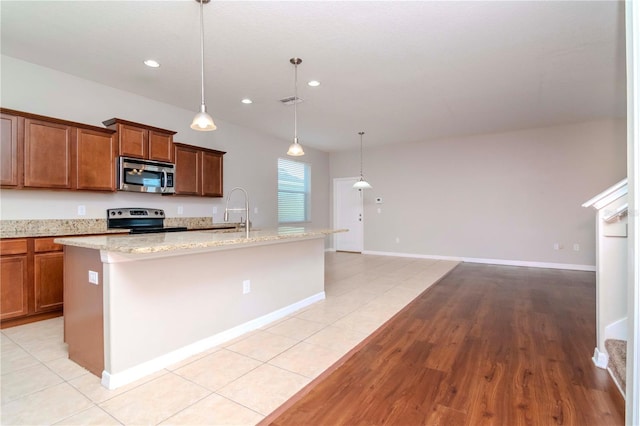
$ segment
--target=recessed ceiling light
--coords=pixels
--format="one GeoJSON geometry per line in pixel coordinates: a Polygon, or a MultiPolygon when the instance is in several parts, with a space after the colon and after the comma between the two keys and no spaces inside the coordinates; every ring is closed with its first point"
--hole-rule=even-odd
{"type": "Polygon", "coordinates": [[[320,82],[315,80],[311,80],[313,81],[309,81],[307,84],[312,87],[316,87],[320,85],[320,82]]]}
{"type": "Polygon", "coordinates": [[[253,102],[252,100],[248,98],[245,98],[240,101],[244,104],[252,104],[253,102]]]}
{"type": "Polygon", "coordinates": [[[156,68],[160,67],[159,61],[158,63],[157,61],[150,59],[146,60],[144,62],[145,65],[152,68],[156,68]]]}

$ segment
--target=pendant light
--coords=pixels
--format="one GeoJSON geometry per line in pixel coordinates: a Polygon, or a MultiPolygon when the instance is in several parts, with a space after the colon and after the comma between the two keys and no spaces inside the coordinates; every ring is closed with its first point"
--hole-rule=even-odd
{"type": "Polygon", "coordinates": [[[300,156],[305,155],[302,146],[298,143],[297,130],[297,105],[298,101],[297,90],[297,69],[298,65],[302,62],[302,59],[294,57],[290,59],[290,63],[294,65],[295,72],[294,73],[295,77],[294,94],[294,139],[293,144],[290,145],[287,154],[291,156],[300,156]]]}
{"type": "Polygon", "coordinates": [[[196,114],[190,127],[195,130],[200,131],[211,131],[217,128],[213,121],[212,117],[206,112],[204,89],[204,33],[203,10],[203,6],[205,3],[209,3],[210,0],[196,0],[200,5],[200,36],[201,70],[201,103],[200,112],[196,114]]]}
{"type": "Polygon", "coordinates": [[[359,181],[354,184],[353,187],[355,189],[370,189],[373,187],[364,179],[362,169],[362,160],[363,154],[362,156],[363,151],[362,138],[364,134],[362,131],[358,133],[360,136],[360,177],[359,181]]]}

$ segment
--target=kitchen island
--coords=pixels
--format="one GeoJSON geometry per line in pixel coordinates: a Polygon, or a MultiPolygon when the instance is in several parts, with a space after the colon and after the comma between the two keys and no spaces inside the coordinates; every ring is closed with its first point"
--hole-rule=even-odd
{"type": "Polygon", "coordinates": [[[327,235],[347,230],[312,230],[303,228],[284,227],[269,231],[252,231],[247,239],[244,232],[219,233],[210,231],[198,231],[136,235],[114,235],[86,237],[59,238],[54,241],[64,245],[64,331],[70,359],[102,378],[102,384],[109,389],[114,389],[278,319],[324,298],[324,240],[327,235]]]}

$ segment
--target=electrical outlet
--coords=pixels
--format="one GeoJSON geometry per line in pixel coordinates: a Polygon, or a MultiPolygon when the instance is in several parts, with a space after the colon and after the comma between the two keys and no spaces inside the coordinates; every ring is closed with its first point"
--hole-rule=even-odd
{"type": "Polygon", "coordinates": [[[574,243],[573,246],[573,250],[576,251],[580,251],[580,244],[578,243],[574,243]]]}
{"type": "Polygon", "coordinates": [[[555,250],[559,250],[563,249],[563,245],[560,243],[556,243],[558,242],[554,243],[553,248],[555,250]]]}
{"type": "Polygon", "coordinates": [[[177,214],[179,215],[183,215],[184,211],[183,206],[182,207],[181,205],[177,207],[177,214]]]}
{"type": "Polygon", "coordinates": [[[400,238],[398,237],[396,237],[395,242],[399,244],[400,242],[400,238]]]}
{"type": "Polygon", "coordinates": [[[251,284],[250,280],[243,280],[242,285],[243,283],[243,294],[247,294],[251,292],[251,284]]]}
{"type": "Polygon", "coordinates": [[[254,207],[254,214],[258,214],[258,207],[254,207]]]}
{"type": "Polygon", "coordinates": [[[86,206],[84,205],[78,205],[77,212],[77,213],[79,216],[83,216],[86,215],[86,206]]]}
{"type": "Polygon", "coordinates": [[[99,284],[99,276],[98,272],[89,270],[91,271],[88,271],[88,279],[89,283],[97,285],[99,284]]]}

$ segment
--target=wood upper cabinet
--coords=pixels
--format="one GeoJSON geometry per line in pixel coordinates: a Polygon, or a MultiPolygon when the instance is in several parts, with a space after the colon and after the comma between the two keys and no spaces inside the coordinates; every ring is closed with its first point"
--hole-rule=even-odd
{"type": "Polygon", "coordinates": [[[36,119],[26,118],[24,124],[24,186],[35,188],[55,188],[72,189],[71,158],[71,153],[74,135],[73,128],[68,125],[55,123],[36,119]]]}
{"type": "Polygon", "coordinates": [[[200,195],[200,170],[201,164],[199,152],[196,148],[180,144],[174,144],[175,150],[175,165],[176,169],[175,184],[175,194],[180,195],[200,195]]]}
{"type": "Polygon", "coordinates": [[[142,128],[121,124],[116,127],[118,143],[118,149],[119,155],[140,158],[147,158],[148,138],[148,131],[142,128]]]}
{"type": "Polygon", "coordinates": [[[176,195],[189,195],[213,197],[223,197],[223,156],[225,152],[207,149],[179,143],[175,143],[175,155],[176,175],[175,179],[176,191],[176,195]]]}
{"type": "Polygon", "coordinates": [[[157,128],[116,118],[102,122],[106,127],[116,131],[117,147],[118,145],[117,155],[159,161],[174,162],[173,136],[176,132],[157,128]]]}
{"type": "MultiPolygon", "coordinates": [[[[17,187],[21,185],[22,169],[22,139],[18,137],[19,128],[19,117],[4,113],[0,113],[0,185],[3,187],[17,187]]],[[[20,124],[23,124],[21,120],[20,124]]]]}
{"type": "Polygon", "coordinates": [[[81,190],[116,191],[116,170],[115,163],[117,149],[114,135],[110,133],[105,133],[87,129],[79,128],[76,133],[75,144],[76,184],[76,188],[81,190]]]}
{"type": "Polygon", "coordinates": [[[202,158],[201,178],[202,184],[202,196],[219,197],[223,197],[223,153],[218,151],[207,151],[203,150],[201,154],[202,158]]]}
{"type": "Polygon", "coordinates": [[[115,163],[116,149],[114,131],[107,129],[1,108],[2,118],[2,169],[0,173],[2,180],[2,187],[13,188],[74,189],[101,191],[115,191],[115,163]]]}
{"type": "Polygon", "coordinates": [[[169,134],[160,132],[153,130],[149,130],[148,143],[149,148],[148,157],[151,160],[173,162],[174,160],[173,135],[175,132],[169,134]]]}

